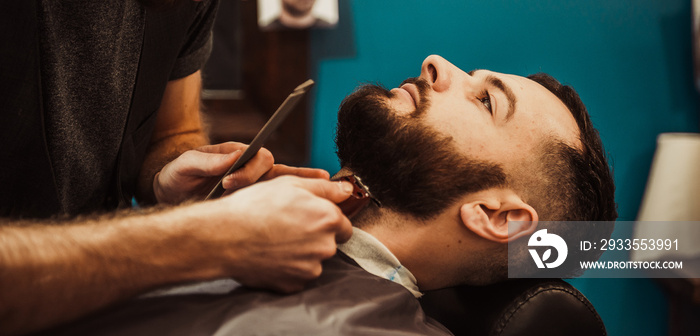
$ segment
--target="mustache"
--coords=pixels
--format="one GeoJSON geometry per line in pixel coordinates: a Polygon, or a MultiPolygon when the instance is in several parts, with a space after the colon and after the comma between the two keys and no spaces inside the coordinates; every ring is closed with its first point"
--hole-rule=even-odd
{"type": "Polygon", "coordinates": [[[413,84],[417,86],[422,99],[426,96],[429,89],[430,89],[430,85],[428,81],[424,79],[417,77],[413,77],[411,78],[407,78],[399,85],[402,86],[406,84],[413,84]]]}
{"type": "Polygon", "coordinates": [[[411,118],[419,118],[428,110],[430,103],[428,93],[430,89],[430,85],[428,81],[424,79],[417,77],[411,77],[413,78],[408,78],[401,83],[399,87],[400,87],[406,84],[411,84],[415,85],[418,89],[420,98],[420,101],[417,106],[416,110],[412,112],[409,116],[411,118]]]}
{"type": "MultiPolygon", "coordinates": [[[[380,98],[386,98],[390,99],[395,97],[396,95],[380,83],[368,83],[359,87],[344,100],[349,105],[354,105],[359,102],[363,101],[362,97],[374,97],[365,102],[365,104],[380,98]]],[[[418,90],[420,100],[417,104],[416,109],[406,117],[410,119],[418,119],[430,108],[430,100],[428,94],[431,88],[429,83],[427,80],[417,77],[412,77],[405,80],[398,86],[400,87],[406,84],[412,84],[416,86],[418,90]]],[[[382,104],[378,100],[376,103],[382,104]]]]}

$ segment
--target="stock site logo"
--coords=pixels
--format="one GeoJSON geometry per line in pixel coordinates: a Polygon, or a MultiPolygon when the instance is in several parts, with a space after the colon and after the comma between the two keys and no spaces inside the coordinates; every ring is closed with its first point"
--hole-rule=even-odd
{"type": "Polygon", "coordinates": [[[538,268],[555,268],[561,265],[565,260],[568,254],[568,248],[566,243],[559,235],[547,233],[547,229],[542,229],[535,232],[530,238],[528,242],[528,247],[552,247],[546,250],[545,250],[541,257],[537,253],[536,249],[528,249],[538,268]],[[556,249],[557,253],[557,257],[554,261],[546,263],[552,256],[552,248],[556,249]]]}

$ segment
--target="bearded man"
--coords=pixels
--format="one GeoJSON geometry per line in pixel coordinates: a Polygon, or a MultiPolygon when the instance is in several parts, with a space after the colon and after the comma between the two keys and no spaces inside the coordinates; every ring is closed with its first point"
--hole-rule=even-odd
{"type": "MultiPolygon", "coordinates": [[[[337,255],[323,263],[323,274],[298,294],[284,295],[239,287],[215,296],[190,295],[180,296],[169,295],[135,301],[129,305],[65,329],[70,334],[81,330],[145,334],[165,331],[169,334],[207,333],[266,334],[441,335],[451,332],[424,314],[418,300],[423,291],[459,285],[482,285],[505,281],[508,273],[507,243],[516,241],[543,227],[543,221],[613,221],[616,217],[613,181],[598,134],[576,92],[543,73],[527,78],[481,70],[466,73],[439,56],[429,56],[422,64],[420,77],[406,80],[399,88],[388,90],[378,86],[363,86],[346,98],[340,107],[336,142],[342,169],[338,176],[356,183],[356,205],[352,200],[340,205],[352,218],[354,233],[348,242],[340,245],[337,255]]],[[[602,227],[609,233],[613,227],[602,227]]]]}

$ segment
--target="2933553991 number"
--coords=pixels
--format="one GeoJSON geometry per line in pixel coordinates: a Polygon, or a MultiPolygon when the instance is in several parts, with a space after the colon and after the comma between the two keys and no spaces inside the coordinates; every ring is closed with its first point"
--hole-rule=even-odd
{"type": "Polygon", "coordinates": [[[637,238],[633,239],[600,239],[600,249],[603,250],[673,250],[678,250],[678,239],[673,240],[669,239],[656,239],[637,238]]]}

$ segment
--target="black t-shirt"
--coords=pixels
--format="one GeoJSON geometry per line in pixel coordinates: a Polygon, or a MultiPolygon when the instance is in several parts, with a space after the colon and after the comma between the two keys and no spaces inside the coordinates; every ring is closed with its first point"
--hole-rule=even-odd
{"type": "MultiPolygon", "coordinates": [[[[126,121],[131,106],[143,43],[146,11],[136,0],[39,0],[38,18],[41,64],[41,75],[47,144],[54,171],[62,212],[72,214],[87,212],[98,209],[103,205],[112,181],[126,121]]],[[[207,60],[211,49],[211,31],[215,11],[207,10],[216,2],[205,0],[196,6],[201,18],[188,28],[188,33],[170,73],[170,80],[181,78],[198,71],[207,60]]]]}

